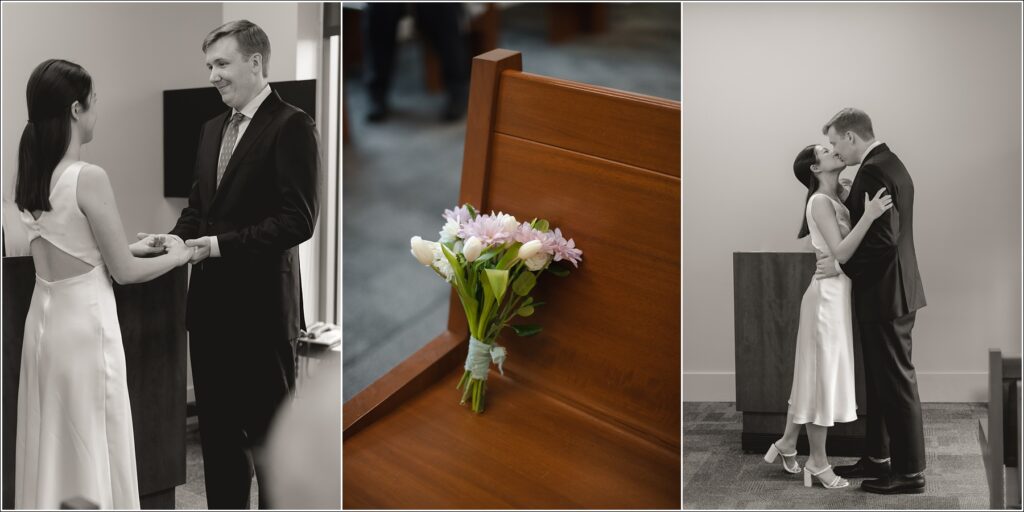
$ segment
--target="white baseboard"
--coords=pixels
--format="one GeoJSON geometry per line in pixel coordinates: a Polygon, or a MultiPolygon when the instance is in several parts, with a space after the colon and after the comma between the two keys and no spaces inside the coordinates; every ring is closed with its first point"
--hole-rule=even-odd
{"type": "MultiPolygon", "coordinates": [[[[986,402],[988,398],[987,384],[988,372],[928,372],[920,371],[917,373],[919,390],[922,402],[953,402],[957,403],[986,402]]],[[[683,377],[683,401],[697,402],[712,401],[735,402],[735,372],[684,372],[683,377]]],[[[783,385],[790,386],[789,382],[783,385]]]]}

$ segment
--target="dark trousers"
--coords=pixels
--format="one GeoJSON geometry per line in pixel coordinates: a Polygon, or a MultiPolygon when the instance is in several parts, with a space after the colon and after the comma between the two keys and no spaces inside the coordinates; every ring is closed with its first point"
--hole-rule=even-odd
{"type": "Polygon", "coordinates": [[[892,472],[899,474],[909,474],[924,471],[926,465],[922,414],[915,369],[911,360],[912,344],[911,334],[917,313],[912,313],[892,320],[873,323],[859,322],[859,329],[864,361],[865,384],[867,396],[867,410],[865,447],[866,455],[877,458],[891,458],[892,472]]]}
{"type": "MultiPolygon", "coordinates": [[[[418,30],[433,47],[439,58],[444,84],[450,99],[458,99],[466,90],[468,79],[468,58],[460,25],[462,10],[461,4],[428,3],[415,3],[412,7],[418,30]]],[[[372,100],[379,103],[387,103],[387,96],[391,86],[394,68],[397,26],[402,17],[407,13],[408,5],[400,3],[367,3],[366,22],[367,45],[370,55],[367,83],[372,100]]]]}
{"type": "Polygon", "coordinates": [[[271,340],[257,333],[243,334],[224,329],[212,328],[190,331],[190,350],[193,380],[199,423],[207,500],[209,509],[248,509],[251,480],[255,473],[259,488],[259,509],[271,508],[267,502],[264,467],[260,452],[272,420],[279,407],[293,393],[295,381],[294,346],[287,340],[271,340]]]}

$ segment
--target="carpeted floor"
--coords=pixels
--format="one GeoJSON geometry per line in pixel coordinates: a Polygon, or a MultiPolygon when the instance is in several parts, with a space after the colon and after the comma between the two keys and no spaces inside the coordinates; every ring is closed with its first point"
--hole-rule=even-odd
{"type": "MultiPolygon", "coordinates": [[[[444,101],[443,94],[428,94],[424,89],[419,43],[400,44],[391,99],[392,115],[384,124],[367,124],[368,96],[358,76],[346,77],[344,87],[350,140],[343,150],[343,397],[346,401],[445,329],[450,288],[413,259],[409,252],[409,238],[415,235],[436,241],[443,210],[454,206],[458,196],[465,130],[464,122],[442,124],[436,120],[444,101]]],[[[677,100],[680,95],[680,4],[610,4],[608,29],[605,33],[581,36],[563,44],[551,45],[545,40],[545,5],[520,4],[501,10],[500,47],[521,51],[524,71],[677,100]]]]}
{"type": "MultiPolygon", "coordinates": [[[[976,435],[978,420],[987,417],[983,404],[929,403],[923,405],[927,456],[927,488],[925,494],[886,496],[872,494],[859,490],[859,480],[853,480],[848,488],[827,490],[816,484],[813,488],[803,488],[802,475],[785,474],[778,465],[765,464],[762,454],[744,454],[740,448],[742,417],[731,402],[688,402],[683,404],[683,507],[689,509],[982,509],[988,508],[988,493],[983,464],[976,435]]],[[[830,457],[830,464],[839,465],[855,462],[856,458],[830,457]]],[[[801,466],[805,463],[806,453],[797,457],[801,466]]]]}

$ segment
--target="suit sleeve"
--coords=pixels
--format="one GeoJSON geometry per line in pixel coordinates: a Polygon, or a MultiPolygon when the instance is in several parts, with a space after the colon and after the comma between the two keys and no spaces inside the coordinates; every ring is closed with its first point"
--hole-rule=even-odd
{"type": "Polygon", "coordinates": [[[893,206],[872,223],[866,235],[852,256],[841,268],[848,277],[855,278],[869,268],[873,268],[879,261],[891,260],[896,251],[900,236],[900,217],[898,209],[898,192],[887,186],[878,175],[878,171],[873,166],[860,169],[860,174],[855,181],[850,192],[849,201],[852,222],[858,223],[864,212],[864,194],[872,199],[881,187],[886,187],[885,193],[893,197],[893,206]]]}
{"type": "Polygon", "coordinates": [[[280,130],[273,153],[276,184],[281,192],[283,200],[282,207],[273,215],[254,225],[218,234],[218,242],[222,257],[230,257],[242,254],[255,254],[287,250],[311,238],[313,233],[318,213],[318,182],[320,165],[317,134],[313,120],[305,113],[296,113],[287,120],[280,130]]]}
{"type": "MultiPolygon", "coordinates": [[[[196,162],[194,166],[194,179],[187,206],[183,208],[176,224],[169,234],[175,235],[184,240],[192,239],[197,237],[201,219],[202,205],[199,184],[198,166],[200,157],[197,150],[196,162]]],[[[200,143],[197,147],[201,148],[205,130],[205,124],[200,133],[199,139],[200,143]]]]}

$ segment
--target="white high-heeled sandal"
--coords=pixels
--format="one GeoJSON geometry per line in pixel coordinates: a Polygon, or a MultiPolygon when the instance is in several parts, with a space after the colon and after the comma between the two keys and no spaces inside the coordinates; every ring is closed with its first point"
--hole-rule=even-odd
{"type": "Polygon", "coordinates": [[[813,487],[813,481],[812,477],[814,477],[827,489],[832,489],[843,488],[849,486],[849,481],[837,475],[835,477],[831,482],[826,482],[821,475],[831,469],[831,465],[826,466],[825,468],[815,472],[809,465],[805,465],[803,472],[804,472],[804,487],[813,487]]]}
{"type": "Polygon", "coordinates": [[[800,473],[801,469],[798,463],[794,459],[794,467],[791,468],[786,465],[786,457],[797,457],[797,451],[789,454],[783,454],[777,447],[775,443],[772,443],[763,459],[768,463],[774,463],[776,458],[781,455],[783,458],[781,463],[783,470],[791,474],[796,474],[800,473]]]}

